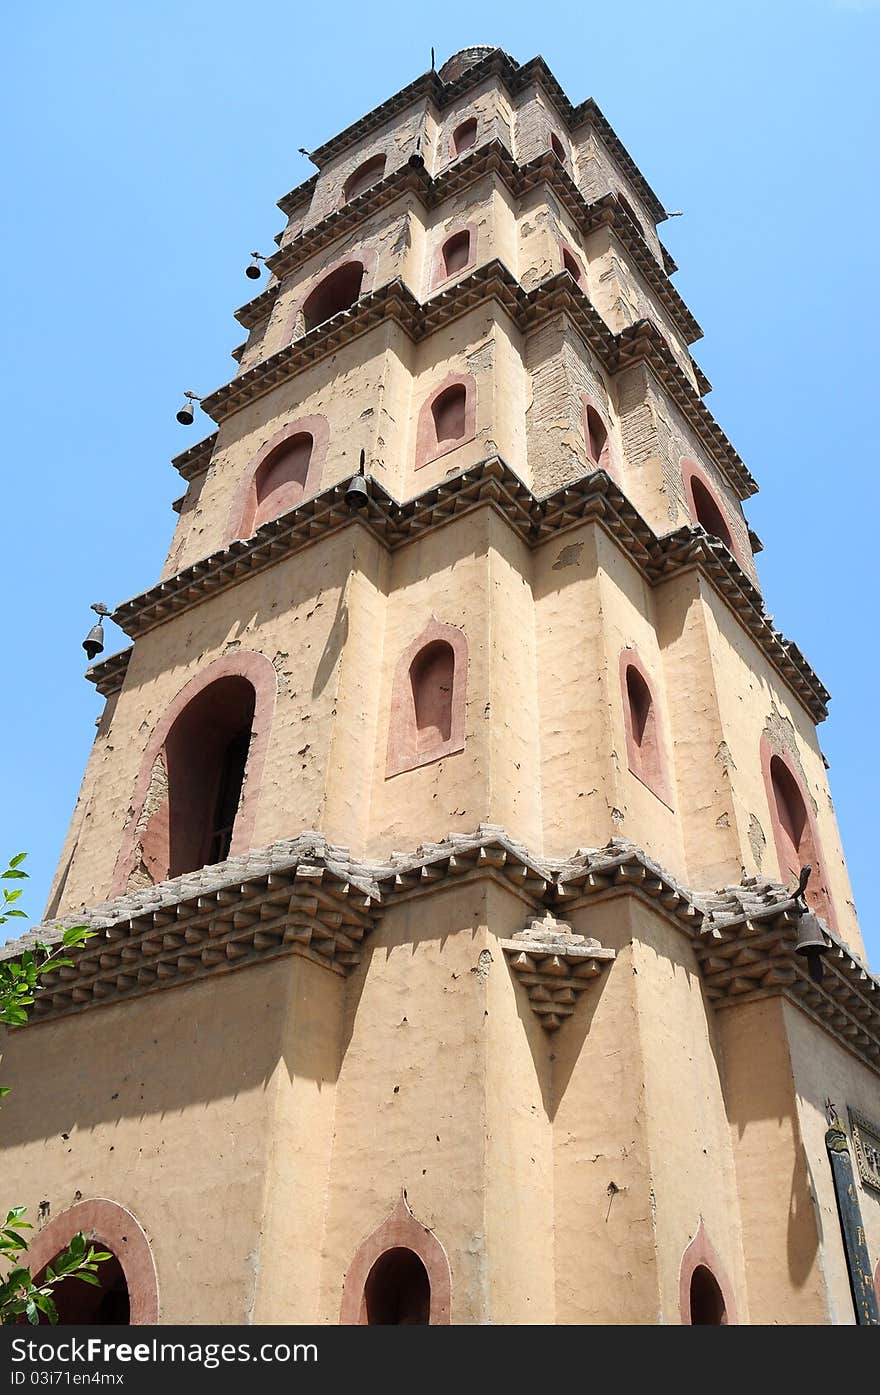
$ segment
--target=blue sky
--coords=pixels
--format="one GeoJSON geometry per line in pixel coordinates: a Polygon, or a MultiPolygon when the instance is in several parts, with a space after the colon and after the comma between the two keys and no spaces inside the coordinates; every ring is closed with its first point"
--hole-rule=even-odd
{"type": "MultiPolygon", "coordinates": [[[[661,230],[681,269],[675,283],[706,332],[695,354],[715,387],[707,401],[762,486],[746,509],[766,548],[758,561],[767,603],[782,631],[797,641],[834,695],[830,719],[819,729],[863,928],[875,968],[880,960],[880,917],[872,901],[877,780],[874,519],[877,507],[874,260],[878,220],[876,75],[880,50],[880,0],[787,0],[717,4],[618,0],[614,5],[446,3],[442,21],[420,4],[303,6],[268,0],[255,8],[220,0],[128,6],[92,2],[23,4],[5,10],[0,92],[7,143],[2,265],[6,353],[0,388],[5,450],[3,573],[7,678],[3,690],[5,792],[0,823],[0,856],[28,849],[31,878],[23,904],[40,917],[102,703],[83,675],[83,639],[95,599],[113,605],[156,581],[175,522],[169,503],[183,488],[168,459],[207,432],[180,428],[174,418],[183,387],[207,392],[232,375],[229,351],[243,337],[231,314],[253,291],[242,272],[252,247],[268,252],[283,221],[274,201],[313,172],[296,148],[313,148],[426,69],[466,44],[497,43],[521,61],[542,53],[573,101],[592,94],[667,207],[685,211],[661,230]]],[[[108,653],[126,641],[108,626],[108,653]]]]}

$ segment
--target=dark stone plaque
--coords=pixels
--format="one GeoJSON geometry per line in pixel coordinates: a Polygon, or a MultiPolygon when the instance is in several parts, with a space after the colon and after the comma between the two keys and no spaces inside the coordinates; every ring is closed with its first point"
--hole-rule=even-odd
{"type": "Polygon", "coordinates": [[[853,1172],[846,1133],[839,1122],[833,1108],[829,1105],[830,1126],[824,1135],[831,1167],[857,1325],[880,1325],[880,1316],[862,1221],[858,1192],[853,1172]]]}

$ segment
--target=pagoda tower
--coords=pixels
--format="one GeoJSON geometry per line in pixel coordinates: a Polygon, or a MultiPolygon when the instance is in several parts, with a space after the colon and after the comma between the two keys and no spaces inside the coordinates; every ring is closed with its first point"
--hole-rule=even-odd
{"type": "Polygon", "coordinates": [[[703,400],[710,386],[689,352],[701,331],[670,280],[676,266],[656,233],[665,209],[592,99],[573,106],[541,58],[520,65],[499,48],[466,48],[312,152],[315,174],[278,202],[285,217],[265,289],[235,313],[246,333],[234,376],[200,403],[217,430],[173,461],[186,486],[161,578],[113,612],[132,645],[88,670],[105,704],[39,938],[85,920],[97,933],[38,993],[29,1025],[2,1038],[4,1189],[40,1219],[31,1254],[35,1273],[82,1227],[115,1254],[97,1297],[58,1298],[67,1320],[152,1322],[553,1324],[877,1322],[872,1272],[880,1260],[880,985],[867,969],[815,726],[826,716],[827,690],[765,610],[743,503],[758,486],[703,400]]]}

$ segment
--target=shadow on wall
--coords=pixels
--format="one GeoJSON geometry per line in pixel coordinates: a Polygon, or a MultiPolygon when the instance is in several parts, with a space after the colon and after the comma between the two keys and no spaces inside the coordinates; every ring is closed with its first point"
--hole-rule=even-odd
{"type": "MultiPolygon", "coordinates": [[[[463,914],[459,908],[460,892],[455,886],[439,889],[435,903],[434,924],[444,929],[436,929],[426,924],[423,910],[418,901],[403,903],[391,908],[376,930],[365,943],[362,960],[353,970],[347,980],[340,1049],[340,1060],[344,1059],[355,1031],[356,1018],[375,956],[384,956],[385,968],[393,955],[402,953],[408,960],[415,959],[423,945],[437,944],[441,953],[450,939],[461,935],[473,942],[486,921],[485,889],[474,887],[471,914],[463,914]],[[443,909],[444,903],[450,908],[447,914],[443,909]]],[[[442,1000],[448,989],[447,976],[441,964],[437,973],[437,992],[442,1000]]],[[[479,1017],[482,1023],[482,1004],[479,1017]]]]}
{"type": "MultiPolygon", "coordinates": [[[[12,1092],[3,1109],[2,1140],[7,1150],[35,1139],[46,1139],[47,1167],[56,1153],[61,1167],[76,1166],[77,1136],[99,1125],[168,1114],[265,1088],[283,1058],[289,1074],[313,1081],[318,1090],[335,1081],[339,1069],[338,1034],[302,1031],[291,1041],[291,1007],[311,992],[311,1001],[326,1002],[323,979],[329,970],[289,956],[224,974],[220,983],[214,978],[7,1033],[3,1042],[2,1073],[12,1092]]],[[[346,981],[335,975],[341,997],[346,981]]]]}
{"type": "Polygon", "coordinates": [[[317,699],[323,692],[332,675],[348,637],[349,629],[349,614],[346,597],[347,583],[340,591],[335,615],[316,669],[312,687],[312,700],[317,699]]]}
{"type": "MultiPolygon", "coordinates": [[[[787,1234],[787,1266],[792,1285],[796,1290],[806,1287],[815,1266],[821,1238],[819,1214],[815,1201],[806,1152],[801,1137],[785,1023],[784,1002],[780,997],[725,1010],[725,1017],[743,1012],[751,1015],[751,1034],[730,1036],[725,1031],[720,1060],[728,1118],[736,1138],[741,1142],[750,1130],[761,1124],[773,1124],[777,1156],[788,1134],[792,1158],[788,1205],[787,1234]],[[747,1048],[752,1040],[763,1043],[762,1070],[750,1072],[743,1060],[735,1063],[738,1086],[732,1090],[728,1085],[734,1070],[734,1059],[726,1059],[728,1051],[735,1049],[738,1053],[747,1048]],[[749,1089],[743,1088],[743,1080],[748,1072],[749,1089]]],[[[761,1313],[754,1313],[753,1321],[763,1321],[761,1313]]],[[[772,1207],[772,1195],[768,1194],[766,1205],[772,1207]]],[[[803,1095],[802,1082],[798,1081],[798,1090],[803,1095]]]]}

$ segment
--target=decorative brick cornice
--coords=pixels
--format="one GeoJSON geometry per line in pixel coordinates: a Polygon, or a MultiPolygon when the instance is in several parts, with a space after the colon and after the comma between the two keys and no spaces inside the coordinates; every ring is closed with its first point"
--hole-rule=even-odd
{"type": "Polygon", "coordinates": [[[717,893],[699,894],[685,888],[636,845],[621,839],[560,861],[537,856],[496,825],[482,824],[471,834],[456,834],[378,863],[357,860],[313,831],[129,894],[0,945],[0,960],[15,959],[37,942],[58,944],[66,924],[88,924],[97,935],[71,954],[72,966],[49,975],[35,998],[32,1024],[292,954],[338,974],[347,974],[361,959],[361,946],[389,905],[483,877],[499,881],[525,901],[529,928],[500,944],[546,1029],[555,1030],[570,1013],[577,996],[615,958],[611,950],[572,932],[558,914],[623,895],[645,901],[693,943],[709,1001],[720,1011],[773,995],[783,995],[866,1064],[880,1072],[880,980],[822,923],[827,945],[822,984],[815,984],[794,948],[800,910],[787,887],[755,877],[717,893]]]}
{"type": "MultiPolygon", "coordinates": [[[[266,320],[271,313],[280,288],[278,281],[274,281],[256,296],[234,312],[235,319],[244,327],[250,330],[259,325],[262,321],[266,320]]],[[[266,260],[266,264],[274,260],[274,255],[266,260]]]]}
{"type": "Polygon", "coordinates": [[[816,722],[826,717],[829,695],[797,646],[775,629],[759,594],[725,546],[696,524],[659,537],[604,471],[595,471],[539,499],[499,457],[493,456],[401,504],[374,479],[369,479],[369,507],[354,517],[344,501],[345,483],[334,485],[259,528],[250,540],[237,540],[117,607],[112,619],[133,639],[177,614],[347,526],[365,526],[391,552],[416,537],[484,505],[494,508],[530,548],[593,518],[621,547],[649,582],[656,586],[693,567],[706,576],[816,722]]]}
{"type": "Polygon", "coordinates": [[[311,201],[317,181],[319,175],[315,174],[277,201],[276,206],[289,218],[300,208],[311,201]]]}
{"type": "Polygon", "coordinates": [[[422,893],[438,882],[457,883],[470,874],[490,875],[537,905],[554,894],[555,864],[539,858],[513,839],[498,825],[480,824],[474,833],[450,835],[437,843],[424,843],[411,853],[394,853],[387,863],[371,866],[370,871],[383,900],[422,893]]]}
{"type": "MultiPolygon", "coordinates": [[[[373,215],[412,191],[426,209],[434,209],[490,174],[497,174],[514,197],[520,198],[537,187],[546,186],[558,199],[584,238],[602,226],[612,227],[688,344],[702,337],[702,330],[650,250],[639,225],[631,219],[614,194],[609,193],[589,204],[555,153],[547,151],[525,165],[519,165],[498,139],[488,142],[433,179],[423,167],[404,164],[349,203],[332,213],[299,237],[287,243],[266,262],[279,284],[307,260],[353,231],[373,215]]],[[[239,322],[249,328],[263,320],[280,288],[277,283],[234,313],[239,322]]]]}
{"type": "Polygon", "coordinates": [[[581,850],[558,869],[557,881],[557,900],[570,912],[573,906],[597,897],[618,892],[624,888],[652,902],[674,923],[690,932],[698,931],[703,921],[703,912],[697,904],[694,893],[685,888],[636,845],[627,840],[613,840],[601,850],[581,850]]]}
{"type": "MultiPolygon", "coordinates": [[[[516,96],[532,83],[543,88],[552,101],[564,125],[573,133],[586,124],[593,127],[643,201],[655,222],[664,221],[667,215],[664,207],[592,98],[574,106],[543,59],[539,56],[520,66],[499,48],[472,65],[455,81],[445,84],[434,69],[424,74],[312,152],[310,157],[319,169],[354,144],[384,125],[398,113],[420,101],[430,102],[438,114],[492,76],[498,76],[510,96],[516,96]]],[[[315,180],[315,175],[311,180],[283,197],[277,205],[288,215],[310,196],[315,180]]]]}
{"type": "Polygon", "coordinates": [[[387,319],[398,320],[414,339],[418,338],[420,304],[399,278],[363,297],[350,308],[338,314],[241,374],[201,400],[201,408],[219,425],[241,407],[256,400],[310,365],[334,353],[341,347],[387,319]]]}
{"type": "MultiPolygon", "coordinates": [[[[72,956],[74,966],[48,974],[34,1004],[33,1021],[61,1016],[109,1001],[119,1001],[284,955],[297,954],[342,975],[358,962],[360,943],[377,922],[377,898],[370,885],[337,859],[319,835],[308,835],[206,868],[106,903],[65,922],[86,924],[98,934],[72,956]]],[[[55,927],[35,931],[11,945],[0,946],[0,958],[11,958],[37,941],[56,943],[61,932],[55,927]]]]}
{"type": "Polygon", "coordinates": [[[90,682],[94,683],[99,693],[106,698],[121,690],[124,682],[132,652],[132,646],[113,654],[88,668],[85,675],[90,682]]]}
{"type": "Polygon", "coordinates": [[[201,408],[219,424],[236,411],[386,320],[395,321],[417,343],[475,306],[493,299],[499,302],[524,333],[542,323],[551,313],[567,312],[578,331],[612,375],[643,360],[656,371],[730,483],[744,499],[758,490],[755,481],[673,356],[660,330],[650,320],[640,320],[619,334],[612,333],[568,272],[562,271],[526,293],[504,263],[495,258],[448,289],[421,303],[399,277],[368,295],[202,399],[201,408]]]}
{"type": "MultiPolygon", "coordinates": [[[[0,945],[0,960],[15,959],[38,943],[58,945],[66,925],[85,924],[97,934],[81,948],[71,952],[72,966],[49,975],[35,997],[34,1022],[133,997],[287,954],[300,954],[336,972],[346,973],[360,960],[359,946],[389,904],[487,876],[516,893],[535,914],[559,901],[576,899],[592,864],[617,893],[648,895],[662,912],[690,930],[690,926],[668,899],[674,883],[636,846],[617,840],[598,852],[578,851],[570,860],[558,861],[537,857],[497,825],[481,824],[473,833],[457,833],[408,853],[397,852],[381,863],[353,859],[348,849],[329,844],[321,834],[311,831],[154,886],[147,886],[0,945]],[[570,877],[578,891],[564,889],[570,877]]],[[[596,955],[591,941],[588,960],[610,960],[609,951],[596,955]]]]}
{"type": "Polygon", "coordinates": [[[802,912],[789,889],[767,880],[749,877],[741,885],[700,899],[706,916],[695,944],[708,998],[720,1009],[781,993],[849,1049],[876,1068],[880,1068],[880,983],[861,960],[822,922],[817,922],[830,950],[822,958],[823,978],[819,984],[812,979],[805,958],[795,952],[798,925],[802,912]]]}
{"type": "Polygon", "coordinates": [[[188,482],[207,471],[217,440],[217,431],[173,458],[171,463],[181,476],[188,482]]]}

